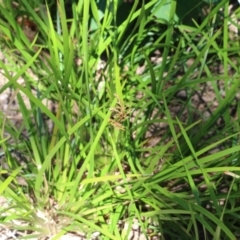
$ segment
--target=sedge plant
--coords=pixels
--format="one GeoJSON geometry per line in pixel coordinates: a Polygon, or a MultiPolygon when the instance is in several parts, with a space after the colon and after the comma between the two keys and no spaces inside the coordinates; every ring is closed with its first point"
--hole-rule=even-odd
{"type": "Polygon", "coordinates": [[[7,207],[1,209],[1,225],[16,230],[20,233],[29,232],[22,238],[39,238],[49,236],[58,239],[69,232],[90,239],[97,234],[100,239],[128,239],[136,222],[146,240],[154,236],[160,239],[235,239],[239,234],[237,227],[239,208],[239,123],[233,119],[239,117],[239,105],[236,99],[239,87],[238,65],[235,60],[239,47],[237,42],[230,43],[228,29],[228,0],[208,5],[210,14],[200,22],[192,21],[191,26],[185,25],[176,16],[178,6],[175,1],[136,1],[131,5],[124,5],[123,1],[84,1],[72,2],[70,9],[60,0],[54,5],[38,2],[40,7],[36,13],[36,2],[21,0],[16,10],[4,1],[0,10],[2,17],[0,23],[2,50],[6,56],[7,64],[0,60],[0,65],[7,82],[1,87],[0,94],[11,87],[21,115],[20,127],[16,127],[5,114],[1,114],[1,156],[6,164],[2,164],[0,193],[7,203],[7,207]],[[22,12],[27,13],[28,20],[38,25],[34,39],[29,40],[15,18],[22,12]],[[194,100],[197,96],[206,94],[206,90],[212,92],[214,100],[203,104],[205,108],[197,107],[194,100]],[[211,67],[216,62],[223,67],[221,72],[214,71],[211,67]],[[128,13],[122,16],[118,10],[129,6],[128,13]],[[235,108],[235,116],[232,116],[231,108],[235,108]],[[229,65],[233,73],[228,75],[229,65]],[[181,90],[186,94],[179,98],[181,90]],[[18,82],[21,76],[24,82],[18,82]]]}

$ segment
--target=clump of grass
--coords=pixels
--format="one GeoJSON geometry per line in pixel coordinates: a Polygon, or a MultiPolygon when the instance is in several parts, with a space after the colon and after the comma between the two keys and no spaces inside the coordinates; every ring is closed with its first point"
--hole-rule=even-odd
{"type": "Polygon", "coordinates": [[[176,21],[176,2],[170,1],[168,5],[169,15],[164,19],[156,18],[158,12],[164,10],[164,2],[155,0],[145,4],[136,0],[125,17],[118,16],[123,3],[107,1],[103,8],[94,1],[73,2],[70,17],[63,1],[58,2],[55,9],[56,15],[52,15],[48,5],[41,7],[38,14],[34,11],[35,6],[24,0],[15,11],[6,2],[0,10],[4,18],[0,21],[1,41],[5,43],[4,53],[17,61],[13,75],[1,60],[0,65],[8,82],[1,88],[0,92],[11,87],[15,93],[22,119],[18,129],[2,115],[1,122],[1,150],[7,164],[2,166],[0,192],[9,205],[2,210],[2,224],[18,230],[23,233],[27,230],[34,237],[53,236],[57,239],[68,232],[85,233],[88,238],[97,233],[105,239],[127,239],[136,220],[146,238],[156,235],[164,239],[188,239],[227,238],[234,239],[237,234],[236,217],[239,210],[239,153],[238,138],[239,124],[231,114],[230,107],[236,107],[235,117],[239,116],[239,106],[233,103],[238,91],[238,69],[234,58],[229,54],[236,48],[231,48],[227,30],[227,12],[219,9],[228,9],[228,1],[222,1],[213,7],[207,18],[200,25],[195,22],[191,28],[176,21]],[[39,29],[30,42],[22,30],[23,26],[16,23],[15,17],[20,8],[39,29]],[[203,103],[204,111],[194,103],[195,97],[206,93],[206,89],[212,92],[215,100],[203,103]],[[222,73],[214,72],[210,65],[217,61],[222,67],[222,73]],[[219,14],[224,14],[223,27],[214,24],[219,14]],[[153,62],[157,49],[160,53],[157,63],[153,62]],[[228,76],[229,65],[235,73],[228,76]],[[181,90],[185,92],[184,97],[178,97],[181,90]],[[50,120],[52,127],[46,125],[46,119],[50,120]],[[24,83],[17,82],[20,76],[24,79],[24,83]],[[4,137],[6,133],[10,136],[11,142],[4,137]],[[31,101],[27,107],[24,97],[31,101]],[[104,66],[98,67],[104,57],[104,66]],[[222,83],[221,92],[217,83],[222,83]],[[51,103],[51,108],[46,104],[46,100],[51,103]],[[203,112],[212,112],[206,117],[203,112]]]}

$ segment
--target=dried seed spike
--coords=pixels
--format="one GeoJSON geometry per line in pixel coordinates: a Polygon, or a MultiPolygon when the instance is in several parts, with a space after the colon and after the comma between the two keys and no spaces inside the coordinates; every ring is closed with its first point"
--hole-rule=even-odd
{"type": "Polygon", "coordinates": [[[34,22],[27,18],[27,16],[18,16],[17,18],[17,22],[21,27],[24,33],[31,43],[33,41],[36,36],[37,32],[38,32],[38,28],[36,24],[34,22]]]}

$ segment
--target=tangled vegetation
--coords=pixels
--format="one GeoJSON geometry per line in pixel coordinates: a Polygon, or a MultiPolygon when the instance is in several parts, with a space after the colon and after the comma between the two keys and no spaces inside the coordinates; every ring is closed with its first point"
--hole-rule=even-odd
{"type": "Polygon", "coordinates": [[[1,102],[0,175],[0,226],[4,229],[12,229],[17,239],[42,239],[47,236],[57,240],[69,233],[88,239],[128,239],[137,225],[145,239],[239,239],[240,235],[240,197],[239,180],[240,174],[239,141],[240,117],[239,92],[239,52],[238,21],[240,14],[237,2],[233,4],[226,0],[205,1],[169,0],[130,1],[116,0],[52,1],[20,0],[16,2],[2,0],[0,8],[0,33],[1,51],[4,56],[0,61],[1,76],[0,95],[8,94],[7,107],[1,102]]]}

